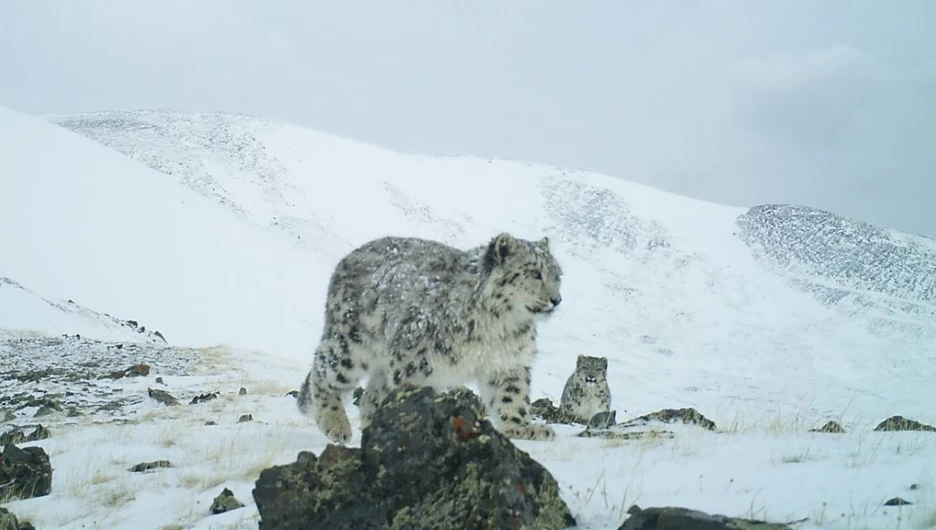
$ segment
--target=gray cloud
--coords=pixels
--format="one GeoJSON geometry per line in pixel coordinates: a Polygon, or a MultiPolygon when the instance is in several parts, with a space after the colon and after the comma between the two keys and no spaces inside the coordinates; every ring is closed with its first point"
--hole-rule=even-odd
{"type": "Polygon", "coordinates": [[[403,150],[502,156],[595,170],[704,199],[739,205],[773,202],[807,204],[936,238],[936,216],[930,213],[936,163],[930,139],[936,136],[936,35],[924,24],[936,14],[936,6],[926,0],[886,3],[869,0],[809,0],[648,2],[479,1],[470,3],[418,0],[325,2],[222,0],[144,2],[140,0],[76,0],[71,2],[0,0],[0,104],[33,114],[151,107],[246,112],[286,120],[403,150]]]}

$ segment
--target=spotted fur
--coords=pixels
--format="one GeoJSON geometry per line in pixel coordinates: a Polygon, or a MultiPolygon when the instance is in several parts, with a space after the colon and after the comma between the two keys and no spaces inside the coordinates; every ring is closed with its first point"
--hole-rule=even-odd
{"type": "Polygon", "coordinates": [[[578,355],[576,362],[576,368],[565,384],[560,404],[560,414],[586,424],[597,413],[610,411],[610,390],[607,380],[607,358],[578,355]]]}
{"type": "Polygon", "coordinates": [[[551,253],[547,238],[531,242],[502,233],[483,246],[463,251],[437,242],[415,238],[388,237],[368,242],[341,259],[329,282],[323,334],[314,355],[313,365],[302,386],[298,400],[300,410],[315,417],[316,423],[332,441],[346,443],[352,434],[343,401],[361,379],[369,379],[360,403],[362,427],[368,425],[380,401],[395,387],[404,383],[432,386],[440,391],[475,381],[495,425],[511,438],[550,439],[555,435],[549,426],[531,423],[529,411],[531,367],[537,350],[535,317],[552,313],[560,302],[561,268],[551,253]]]}

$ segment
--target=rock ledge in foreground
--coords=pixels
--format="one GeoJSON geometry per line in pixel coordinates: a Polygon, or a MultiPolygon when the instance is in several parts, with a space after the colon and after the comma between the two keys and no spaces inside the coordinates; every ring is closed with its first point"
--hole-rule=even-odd
{"type": "Polygon", "coordinates": [[[565,529],[576,524],[560,495],[558,483],[546,469],[514,445],[479,414],[476,406],[457,398],[455,393],[437,394],[432,388],[405,386],[387,396],[371,424],[362,433],[361,449],[329,444],[319,457],[307,451],[299,454],[296,463],[264,469],[252,490],[260,514],[262,530],[279,530],[307,528],[408,530],[449,528],[472,529],[536,530],[565,529]]]}

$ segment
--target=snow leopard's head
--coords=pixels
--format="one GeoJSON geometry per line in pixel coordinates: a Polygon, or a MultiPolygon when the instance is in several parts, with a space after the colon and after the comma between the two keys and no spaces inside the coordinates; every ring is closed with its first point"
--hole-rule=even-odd
{"type": "Polygon", "coordinates": [[[587,386],[593,386],[605,381],[607,377],[607,368],[608,362],[606,357],[598,357],[579,355],[577,356],[575,375],[587,386]]]}
{"type": "Polygon", "coordinates": [[[517,238],[507,233],[502,233],[488,243],[484,256],[484,271],[489,274],[488,282],[494,292],[490,295],[507,305],[517,309],[522,308],[533,314],[552,313],[562,300],[560,292],[562,269],[550,251],[548,238],[544,237],[536,242],[517,238]]]}

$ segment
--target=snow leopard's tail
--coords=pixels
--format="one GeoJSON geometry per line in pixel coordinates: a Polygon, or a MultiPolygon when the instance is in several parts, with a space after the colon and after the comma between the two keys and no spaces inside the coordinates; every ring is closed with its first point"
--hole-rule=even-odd
{"type": "Polygon", "coordinates": [[[301,387],[297,396],[297,405],[301,413],[307,415],[311,415],[313,411],[312,403],[312,371],[310,370],[301,387]]]}

